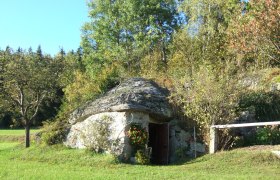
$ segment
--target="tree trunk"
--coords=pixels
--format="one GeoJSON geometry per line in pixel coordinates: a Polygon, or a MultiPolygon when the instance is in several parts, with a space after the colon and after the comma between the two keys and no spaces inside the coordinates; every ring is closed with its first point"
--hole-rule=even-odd
{"type": "Polygon", "coordinates": [[[28,124],[26,124],[25,129],[25,140],[26,148],[30,147],[30,125],[28,124]]]}
{"type": "Polygon", "coordinates": [[[164,42],[162,44],[162,60],[164,64],[165,68],[167,65],[167,59],[166,48],[164,42]]]}

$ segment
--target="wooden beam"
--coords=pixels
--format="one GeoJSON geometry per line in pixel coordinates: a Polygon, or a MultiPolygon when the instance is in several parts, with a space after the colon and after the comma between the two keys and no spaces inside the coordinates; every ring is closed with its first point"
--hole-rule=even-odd
{"type": "Polygon", "coordinates": [[[265,122],[251,123],[235,124],[218,125],[212,125],[211,128],[216,128],[220,129],[231,128],[246,127],[262,126],[276,125],[280,125],[280,121],[275,121],[273,122],[265,122]]]}

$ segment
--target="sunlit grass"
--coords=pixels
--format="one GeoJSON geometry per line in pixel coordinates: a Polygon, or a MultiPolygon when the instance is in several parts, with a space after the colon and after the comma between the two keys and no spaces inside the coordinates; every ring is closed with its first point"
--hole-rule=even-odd
{"type": "MultiPolygon", "coordinates": [[[[0,136],[3,135],[10,136],[8,135],[19,136],[24,136],[25,134],[25,130],[23,129],[0,129],[0,136]]],[[[32,129],[31,128],[30,133],[33,134],[40,131],[39,129],[32,129]]]]}
{"type": "Polygon", "coordinates": [[[156,166],[134,165],[117,163],[112,155],[98,154],[85,150],[67,149],[63,145],[51,146],[52,147],[31,145],[31,148],[25,149],[23,144],[13,143],[0,143],[0,179],[279,179],[280,175],[280,160],[268,151],[250,151],[242,149],[219,153],[212,155],[206,155],[191,161],[185,162],[181,164],[164,166],[156,166]]]}
{"type": "MultiPolygon", "coordinates": [[[[280,159],[271,153],[271,148],[267,150],[260,149],[256,150],[244,149],[239,149],[231,151],[217,153],[213,155],[206,155],[190,161],[186,161],[176,165],[160,166],[151,165],[147,166],[143,165],[135,165],[118,163],[113,156],[106,154],[96,154],[88,150],[80,150],[67,148],[62,145],[48,146],[40,146],[32,144],[30,148],[24,148],[24,141],[16,141],[12,142],[0,141],[0,179],[91,179],[279,179],[280,175],[280,159]]],[[[0,138],[7,136],[13,138],[24,136],[24,130],[1,130],[0,138]]],[[[280,150],[280,146],[271,146],[275,150],[280,150]]]]}
{"type": "MultiPolygon", "coordinates": [[[[9,130],[11,129],[6,130],[8,129],[2,130],[4,129],[0,129],[0,142],[23,142],[25,138],[25,130],[23,129],[9,130]]],[[[41,131],[38,129],[31,129],[30,134],[31,134],[31,138],[32,140],[33,136],[35,133],[41,131]]]]}

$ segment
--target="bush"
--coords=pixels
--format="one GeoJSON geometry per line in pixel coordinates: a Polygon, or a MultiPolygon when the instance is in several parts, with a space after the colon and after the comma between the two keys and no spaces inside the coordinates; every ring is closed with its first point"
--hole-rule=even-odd
{"type": "Polygon", "coordinates": [[[259,127],[254,131],[245,136],[242,136],[237,139],[236,139],[234,148],[235,147],[249,146],[258,145],[275,145],[280,144],[280,127],[279,125],[277,126],[267,126],[259,128],[259,127]]]}
{"type": "Polygon", "coordinates": [[[261,145],[273,145],[280,144],[280,126],[266,126],[262,128],[258,128],[256,132],[256,142],[254,143],[261,145]]]}
{"type": "Polygon", "coordinates": [[[138,150],[135,155],[136,161],[138,163],[144,165],[146,165],[150,163],[150,158],[148,154],[144,152],[146,151],[142,150],[138,150]]]}
{"type": "Polygon", "coordinates": [[[65,121],[67,120],[58,119],[58,120],[54,122],[46,121],[43,126],[41,138],[43,143],[48,145],[52,145],[61,143],[65,140],[70,128],[70,125],[65,121]]]}
{"type": "Polygon", "coordinates": [[[260,91],[256,92],[252,92],[248,93],[242,95],[239,102],[239,107],[243,110],[248,110],[255,113],[256,120],[260,122],[267,121],[273,121],[279,117],[280,115],[280,93],[278,92],[271,92],[260,91]]]}
{"type": "MultiPolygon", "coordinates": [[[[192,75],[187,75],[187,74],[179,79],[174,78],[174,89],[171,95],[172,100],[177,103],[179,107],[183,107],[183,111],[186,116],[191,119],[195,121],[199,128],[199,131],[202,136],[204,142],[208,144],[210,140],[209,133],[210,126],[214,124],[227,124],[233,122],[238,115],[237,111],[238,107],[239,97],[243,89],[238,84],[238,77],[230,69],[234,69],[232,64],[228,63],[220,67],[212,66],[214,65],[203,64],[196,68],[192,75]]],[[[220,135],[219,147],[223,147],[227,146],[228,138],[229,137],[227,132],[220,135]],[[226,142],[227,144],[221,144],[226,142]]]]}

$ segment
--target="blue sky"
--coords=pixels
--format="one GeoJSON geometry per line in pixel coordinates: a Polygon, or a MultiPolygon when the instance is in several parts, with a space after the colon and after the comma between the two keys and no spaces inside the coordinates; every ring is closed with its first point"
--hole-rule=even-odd
{"type": "Polygon", "coordinates": [[[19,46],[24,49],[28,49],[30,46],[35,51],[39,45],[41,45],[43,52],[52,55],[56,54],[62,46],[67,51],[74,49],[75,50],[79,47],[81,38],[80,39],[82,25],[88,20],[88,9],[86,4],[87,0],[0,0],[0,49],[4,50],[7,45],[16,50],[19,46]]]}

